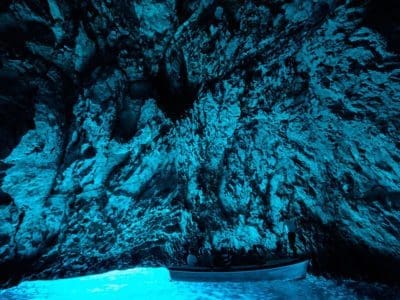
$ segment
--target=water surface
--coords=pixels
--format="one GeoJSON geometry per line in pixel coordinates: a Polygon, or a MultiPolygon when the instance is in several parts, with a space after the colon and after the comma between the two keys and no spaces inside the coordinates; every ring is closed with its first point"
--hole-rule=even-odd
{"type": "Polygon", "coordinates": [[[102,274],[79,277],[67,279],[39,281],[26,281],[15,287],[0,291],[0,300],[39,300],[50,299],[65,300],[69,299],[78,300],[92,300],[155,299],[159,300],[164,299],[361,299],[377,298],[388,299],[400,299],[400,294],[399,290],[382,285],[351,281],[339,281],[308,275],[304,280],[290,281],[228,283],[191,283],[170,281],[167,269],[163,268],[137,268],[121,271],[114,271],[102,274]]]}

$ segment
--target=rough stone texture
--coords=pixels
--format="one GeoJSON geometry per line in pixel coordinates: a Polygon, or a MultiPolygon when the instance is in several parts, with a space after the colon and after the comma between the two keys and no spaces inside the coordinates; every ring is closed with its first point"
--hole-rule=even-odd
{"type": "Polygon", "coordinates": [[[339,275],[361,277],[395,283],[400,276],[400,106],[399,5],[394,1],[313,1],[309,0],[233,1],[154,1],[102,1],[24,0],[0,4],[0,159],[0,281],[8,285],[22,278],[45,278],[89,273],[141,264],[165,264],[182,261],[183,244],[203,235],[206,243],[218,248],[224,245],[240,248],[262,243],[274,254],[286,254],[284,222],[295,217],[299,226],[297,244],[300,252],[313,254],[313,271],[339,275]],[[390,14],[385,18],[370,11],[390,14]]]}

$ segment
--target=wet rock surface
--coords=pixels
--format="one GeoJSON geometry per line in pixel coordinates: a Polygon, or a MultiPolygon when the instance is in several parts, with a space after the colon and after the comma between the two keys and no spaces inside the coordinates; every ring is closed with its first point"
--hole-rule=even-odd
{"type": "Polygon", "coordinates": [[[287,220],[295,218],[298,227],[296,245],[300,253],[312,253],[314,272],[396,283],[400,275],[400,73],[398,4],[394,1],[284,1],[154,1],[97,1],[26,0],[1,2],[0,10],[0,282],[5,286],[24,278],[48,278],[90,273],[140,264],[155,265],[181,262],[184,245],[202,236],[206,245],[244,247],[262,243],[272,255],[285,255],[287,246],[284,225],[287,220]]]}

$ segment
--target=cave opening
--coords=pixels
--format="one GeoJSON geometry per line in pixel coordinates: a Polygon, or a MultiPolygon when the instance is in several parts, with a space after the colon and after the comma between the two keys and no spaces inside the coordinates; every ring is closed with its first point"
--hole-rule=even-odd
{"type": "MultiPolygon", "coordinates": [[[[139,104],[148,99],[154,99],[159,107],[169,119],[175,121],[184,118],[188,110],[192,108],[194,103],[197,98],[199,88],[199,84],[190,82],[188,78],[188,73],[183,59],[174,57],[169,62],[163,61],[159,67],[159,71],[155,76],[148,72],[146,78],[141,80],[130,82],[129,87],[129,96],[130,100],[136,103],[127,105],[127,103],[122,105],[122,111],[129,106],[132,110],[137,111],[139,104]]],[[[137,118],[137,112],[133,113],[137,118]]]]}
{"type": "Polygon", "coordinates": [[[135,135],[138,129],[137,125],[140,118],[141,108],[146,100],[150,99],[154,99],[160,109],[164,112],[165,116],[174,121],[181,119],[186,115],[187,111],[191,109],[197,97],[198,90],[197,86],[189,85],[186,80],[176,81],[176,78],[171,79],[166,72],[161,72],[156,76],[147,78],[149,79],[135,81],[130,83],[126,95],[119,104],[116,118],[113,130],[112,136],[116,138],[121,142],[127,142],[135,135]]]}
{"type": "Polygon", "coordinates": [[[372,0],[368,2],[366,9],[366,13],[364,19],[364,25],[372,29],[377,31],[384,36],[387,42],[389,50],[393,51],[400,54],[400,1],[396,0],[372,0]]]}
{"type": "Polygon", "coordinates": [[[139,80],[130,83],[127,91],[117,109],[117,114],[112,132],[112,136],[122,142],[127,142],[136,134],[141,113],[141,108],[146,100],[150,99],[154,99],[160,109],[164,112],[165,116],[174,121],[181,119],[186,115],[187,111],[191,109],[196,98],[197,98],[198,88],[188,84],[186,80],[177,82],[172,80],[165,72],[161,72],[157,76],[151,77],[145,80],[139,80]]]}
{"type": "Polygon", "coordinates": [[[185,64],[182,63],[178,73],[168,72],[165,66],[161,66],[159,74],[152,79],[152,85],[155,91],[156,96],[156,100],[160,108],[166,115],[166,116],[174,121],[181,119],[185,116],[187,111],[191,109],[197,97],[199,86],[189,82],[185,64]]]}

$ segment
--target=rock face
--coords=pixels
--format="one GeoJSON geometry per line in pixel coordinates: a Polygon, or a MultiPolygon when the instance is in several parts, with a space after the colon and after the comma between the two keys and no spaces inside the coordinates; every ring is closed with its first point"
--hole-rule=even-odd
{"type": "Polygon", "coordinates": [[[1,2],[0,7],[0,159],[0,280],[4,286],[25,278],[48,278],[89,273],[141,264],[155,265],[182,262],[184,245],[201,237],[206,245],[240,247],[262,244],[274,255],[285,255],[287,248],[284,224],[294,217],[298,227],[296,245],[300,253],[312,253],[314,272],[366,278],[395,283],[400,277],[400,40],[399,4],[395,1],[283,0],[259,1],[178,0],[106,1],[23,0],[1,2]]]}

